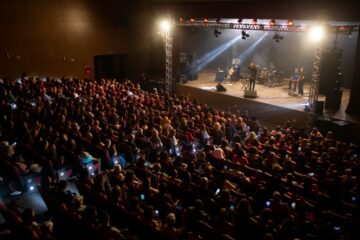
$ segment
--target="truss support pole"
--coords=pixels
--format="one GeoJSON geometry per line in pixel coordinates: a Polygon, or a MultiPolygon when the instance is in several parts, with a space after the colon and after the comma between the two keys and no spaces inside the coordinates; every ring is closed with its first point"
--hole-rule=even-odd
{"type": "Polygon", "coordinates": [[[309,109],[307,109],[307,117],[306,128],[309,132],[313,128],[316,116],[316,105],[318,100],[319,90],[320,68],[320,63],[321,59],[322,49],[321,43],[317,43],[314,55],[313,68],[312,78],[311,79],[309,92],[308,105],[309,109]]]}
{"type": "MultiPolygon", "coordinates": [[[[173,37],[172,39],[171,29],[165,32],[165,93],[170,94],[172,93],[173,77],[173,37]]],[[[169,24],[170,22],[173,26],[173,21],[170,15],[168,17],[169,24]]]]}

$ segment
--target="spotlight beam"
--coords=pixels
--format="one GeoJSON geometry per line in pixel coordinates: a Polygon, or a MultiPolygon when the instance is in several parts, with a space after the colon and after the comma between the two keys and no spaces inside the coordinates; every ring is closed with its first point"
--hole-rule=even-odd
{"type": "Polygon", "coordinates": [[[240,62],[243,63],[255,49],[257,45],[259,45],[268,34],[269,33],[264,33],[259,39],[254,42],[251,46],[238,56],[238,59],[240,59],[240,62]]]}
{"type": "Polygon", "coordinates": [[[241,38],[241,35],[240,35],[226,43],[208,53],[201,57],[193,64],[190,67],[189,73],[192,74],[197,72],[201,70],[214,60],[227,49],[232,46],[235,42],[241,38]]]}

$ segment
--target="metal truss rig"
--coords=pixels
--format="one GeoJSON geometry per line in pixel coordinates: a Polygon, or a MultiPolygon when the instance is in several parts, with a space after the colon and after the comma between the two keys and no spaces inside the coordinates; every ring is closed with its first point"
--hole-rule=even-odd
{"type": "Polygon", "coordinates": [[[172,57],[173,59],[173,50],[172,52],[173,46],[173,42],[172,35],[170,31],[166,31],[165,34],[165,92],[169,94],[173,93],[172,92],[172,83],[173,81],[172,76],[173,76],[172,72],[173,66],[172,67],[173,62],[172,57]]]}
{"type": "MultiPolygon", "coordinates": [[[[266,31],[289,32],[306,32],[310,30],[310,26],[302,25],[281,25],[259,24],[254,24],[232,23],[227,23],[203,21],[183,21],[185,20],[179,21],[175,21],[175,26],[196,27],[215,28],[224,29],[228,29],[251,30],[266,31]]],[[[331,32],[341,34],[348,34],[359,30],[359,25],[334,26],[327,25],[331,32]]]]}
{"type": "Polygon", "coordinates": [[[319,83],[320,71],[321,51],[322,48],[320,43],[316,45],[315,53],[314,51],[313,71],[311,80],[310,85],[308,101],[309,108],[307,114],[307,119],[306,126],[307,130],[311,130],[313,126],[316,115],[315,111],[318,98],[319,83]]]}

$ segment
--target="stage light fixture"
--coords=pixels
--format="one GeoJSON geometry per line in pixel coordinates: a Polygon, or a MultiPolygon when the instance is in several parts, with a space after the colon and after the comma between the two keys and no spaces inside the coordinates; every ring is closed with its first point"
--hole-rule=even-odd
{"type": "Polygon", "coordinates": [[[318,42],[322,40],[324,38],[325,32],[324,28],[320,26],[316,26],[312,28],[309,33],[310,35],[310,37],[313,41],[318,42]]]}
{"type": "Polygon", "coordinates": [[[274,26],[276,22],[275,19],[271,19],[269,23],[270,26],[274,26]]]}
{"type": "Polygon", "coordinates": [[[220,34],[221,36],[221,31],[218,31],[216,28],[213,33],[215,37],[219,37],[220,34]]]}
{"type": "Polygon", "coordinates": [[[180,22],[183,22],[184,19],[181,17],[179,19],[180,22]]]}
{"type": "Polygon", "coordinates": [[[218,18],[216,19],[216,23],[220,23],[220,20],[222,19],[218,18]]]}
{"type": "Polygon", "coordinates": [[[243,30],[241,34],[242,34],[242,39],[245,40],[247,40],[245,39],[250,37],[250,35],[243,30]]]}
{"type": "Polygon", "coordinates": [[[192,22],[196,21],[192,18],[189,20],[192,22]]]}
{"type": "Polygon", "coordinates": [[[253,19],[252,22],[252,24],[255,24],[253,25],[257,24],[257,19],[253,19]]]}
{"type": "Polygon", "coordinates": [[[282,40],[285,38],[278,33],[274,33],[276,34],[273,36],[273,38],[275,41],[275,42],[279,43],[281,39],[282,40]]]}
{"type": "Polygon", "coordinates": [[[169,22],[170,21],[164,20],[162,22],[161,20],[160,26],[162,30],[166,32],[170,30],[171,26],[169,22]]]}
{"type": "Polygon", "coordinates": [[[294,20],[288,20],[288,26],[292,26],[294,24],[293,21],[294,20]]]}
{"type": "Polygon", "coordinates": [[[207,24],[208,20],[207,18],[206,18],[204,18],[204,22],[206,22],[207,24]]]}
{"type": "Polygon", "coordinates": [[[242,24],[243,20],[242,18],[239,18],[237,22],[240,24],[242,24]]]}

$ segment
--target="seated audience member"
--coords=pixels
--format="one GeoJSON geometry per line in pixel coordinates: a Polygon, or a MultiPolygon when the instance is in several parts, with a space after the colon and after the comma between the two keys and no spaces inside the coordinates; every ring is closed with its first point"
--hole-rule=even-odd
{"type": "Polygon", "coordinates": [[[109,214],[105,211],[101,211],[98,216],[100,229],[105,240],[106,239],[117,240],[121,240],[125,239],[123,235],[119,229],[115,227],[110,225],[110,218],[109,214]]]}
{"type": "Polygon", "coordinates": [[[165,223],[161,225],[160,233],[167,239],[178,239],[180,238],[182,234],[182,230],[176,227],[176,217],[174,213],[170,213],[166,216],[165,223]]]}

